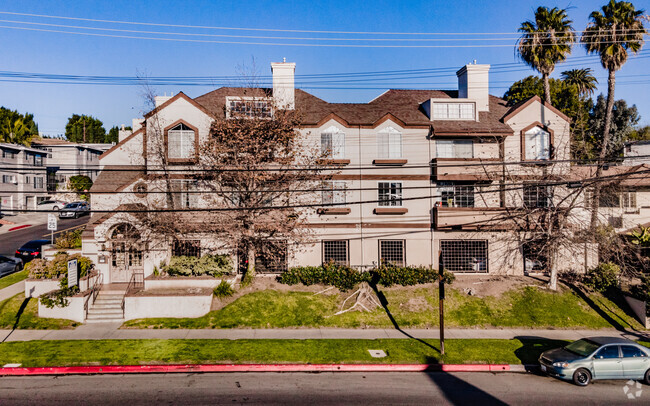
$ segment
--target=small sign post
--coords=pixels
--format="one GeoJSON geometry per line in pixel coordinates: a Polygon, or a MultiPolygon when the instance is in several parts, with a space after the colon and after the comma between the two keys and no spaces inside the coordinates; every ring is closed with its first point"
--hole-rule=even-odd
{"type": "Polygon", "coordinates": [[[76,286],[78,283],[78,263],[77,259],[73,259],[75,260],[69,260],[68,263],[68,287],[76,286]]]}
{"type": "Polygon", "coordinates": [[[51,231],[51,243],[54,244],[54,236],[53,238],[54,231],[56,231],[58,227],[57,226],[57,222],[56,215],[53,213],[48,213],[48,216],[47,229],[51,231]]]}

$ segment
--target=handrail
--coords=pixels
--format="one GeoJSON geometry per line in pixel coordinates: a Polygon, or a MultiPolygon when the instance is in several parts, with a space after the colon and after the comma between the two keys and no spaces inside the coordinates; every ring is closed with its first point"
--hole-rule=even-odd
{"type": "Polygon", "coordinates": [[[84,307],[85,317],[87,320],[90,304],[94,304],[99,292],[103,285],[103,274],[99,272],[97,276],[94,280],[93,284],[91,288],[91,292],[86,299],[84,303],[84,307]],[[92,298],[92,303],[89,303],[92,298]]]}
{"type": "Polygon", "coordinates": [[[131,289],[144,288],[144,273],[137,273],[133,272],[128,284],[126,290],[122,299],[121,308],[122,308],[123,316],[124,318],[125,308],[125,300],[127,295],[131,289]]]}

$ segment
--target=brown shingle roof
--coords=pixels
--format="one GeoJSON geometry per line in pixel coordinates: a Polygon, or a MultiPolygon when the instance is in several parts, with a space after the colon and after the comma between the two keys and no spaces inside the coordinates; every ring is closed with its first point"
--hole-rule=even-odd
{"type": "MultiPolygon", "coordinates": [[[[603,171],[602,175],[605,180],[611,180],[611,182],[625,187],[643,187],[650,186],[650,166],[645,164],[630,166],[611,166],[607,169],[603,171]]],[[[573,166],[571,170],[572,179],[575,179],[576,181],[595,178],[596,172],[596,166],[573,166]]]]}
{"type": "MultiPolygon", "coordinates": [[[[391,89],[368,103],[329,103],[300,89],[296,89],[295,94],[296,110],[302,114],[303,124],[307,126],[316,126],[324,119],[332,115],[339,117],[351,126],[373,126],[389,114],[403,122],[407,126],[433,126],[434,133],[465,134],[479,133],[512,134],[512,129],[501,121],[508,110],[505,101],[490,95],[490,112],[479,112],[479,121],[438,121],[432,122],[421,107],[422,103],[432,98],[457,98],[457,91],[425,90],[407,90],[391,89]]],[[[268,97],[272,95],[272,90],[267,88],[243,88],[223,87],[193,99],[216,117],[225,117],[225,102],[227,96],[268,97]]]]}
{"type": "Polygon", "coordinates": [[[90,190],[91,194],[94,192],[99,193],[116,192],[131,184],[140,178],[144,176],[144,168],[140,166],[117,165],[115,166],[105,166],[100,172],[94,183],[90,190]]]}

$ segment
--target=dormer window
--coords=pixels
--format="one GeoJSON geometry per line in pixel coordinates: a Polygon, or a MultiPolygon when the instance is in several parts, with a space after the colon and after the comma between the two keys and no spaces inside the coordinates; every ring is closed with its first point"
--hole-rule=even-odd
{"type": "Polygon", "coordinates": [[[244,98],[238,97],[236,98],[227,98],[228,118],[268,118],[272,117],[272,108],[270,100],[250,98],[244,98]]]}
{"type": "Polygon", "coordinates": [[[325,130],[321,135],[321,152],[325,157],[333,159],[345,159],[345,133],[333,126],[325,130]]]}
{"type": "Polygon", "coordinates": [[[475,120],[475,104],[466,102],[464,103],[453,102],[455,103],[441,102],[434,102],[432,108],[433,106],[432,116],[433,120],[475,120]]]}
{"type": "Polygon", "coordinates": [[[195,159],[196,155],[197,129],[183,122],[181,122],[166,130],[167,146],[167,157],[170,162],[186,161],[195,159]]]}
{"type": "Polygon", "coordinates": [[[552,138],[550,132],[545,130],[539,126],[536,125],[531,128],[522,131],[522,153],[524,160],[529,161],[549,160],[551,157],[552,138]]]}
{"type": "Polygon", "coordinates": [[[398,159],[402,157],[402,133],[392,127],[387,127],[378,133],[377,137],[378,149],[378,158],[383,159],[398,159]]]}

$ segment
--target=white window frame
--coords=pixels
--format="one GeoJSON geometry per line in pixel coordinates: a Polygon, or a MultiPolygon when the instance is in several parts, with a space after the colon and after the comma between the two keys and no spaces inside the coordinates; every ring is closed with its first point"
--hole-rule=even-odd
{"type": "Polygon", "coordinates": [[[273,105],[270,98],[248,97],[242,97],[230,96],[226,98],[226,118],[260,118],[269,119],[273,117],[273,105]],[[241,111],[236,114],[231,113],[233,110],[233,103],[241,103],[246,107],[245,111],[241,111]],[[266,106],[262,109],[258,108],[257,104],[266,106]],[[265,114],[257,114],[260,110],[265,114]]]}
{"type": "Polygon", "coordinates": [[[474,158],[474,150],[473,146],[474,144],[473,140],[461,139],[456,140],[436,140],[436,158],[474,158]],[[469,146],[470,151],[469,156],[462,156],[461,152],[463,152],[461,146],[469,146]]]}
{"type": "Polygon", "coordinates": [[[199,207],[199,194],[195,192],[198,190],[198,181],[191,179],[172,179],[172,192],[178,195],[177,201],[182,209],[197,208],[199,207]]]}
{"type": "Polygon", "coordinates": [[[193,159],[196,154],[196,147],[195,143],[196,139],[196,134],[194,130],[185,123],[181,122],[168,130],[167,135],[167,157],[170,159],[193,159]]]}
{"type": "Polygon", "coordinates": [[[390,126],[383,129],[377,133],[377,154],[379,159],[401,159],[403,155],[402,133],[391,126],[390,126]]]}
{"type": "Polygon", "coordinates": [[[347,203],[346,199],[346,195],[347,183],[344,181],[324,181],[323,184],[323,190],[321,194],[322,204],[325,205],[332,205],[341,206],[347,203]]]}
{"type": "Polygon", "coordinates": [[[321,153],[331,159],[345,159],[345,133],[335,126],[331,126],[321,133],[321,153]]]}
{"type": "Polygon", "coordinates": [[[402,207],[403,203],[403,182],[389,181],[377,181],[377,205],[380,207],[402,207]],[[388,192],[389,199],[385,200],[381,199],[382,184],[388,184],[388,192]],[[395,196],[391,196],[393,193],[389,193],[394,189],[399,189],[398,193],[395,193],[395,196]]]}
{"type": "Polygon", "coordinates": [[[466,121],[469,120],[476,121],[476,103],[471,101],[465,102],[432,102],[431,111],[432,120],[466,121]]]}
{"type": "Polygon", "coordinates": [[[551,136],[550,132],[545,130],[539,126],[535,126],[524,133],[524,149],[525,147],[524,156],[526,161],[542,161],[550,159],[551,146],[550,143],[551,136]]]}

